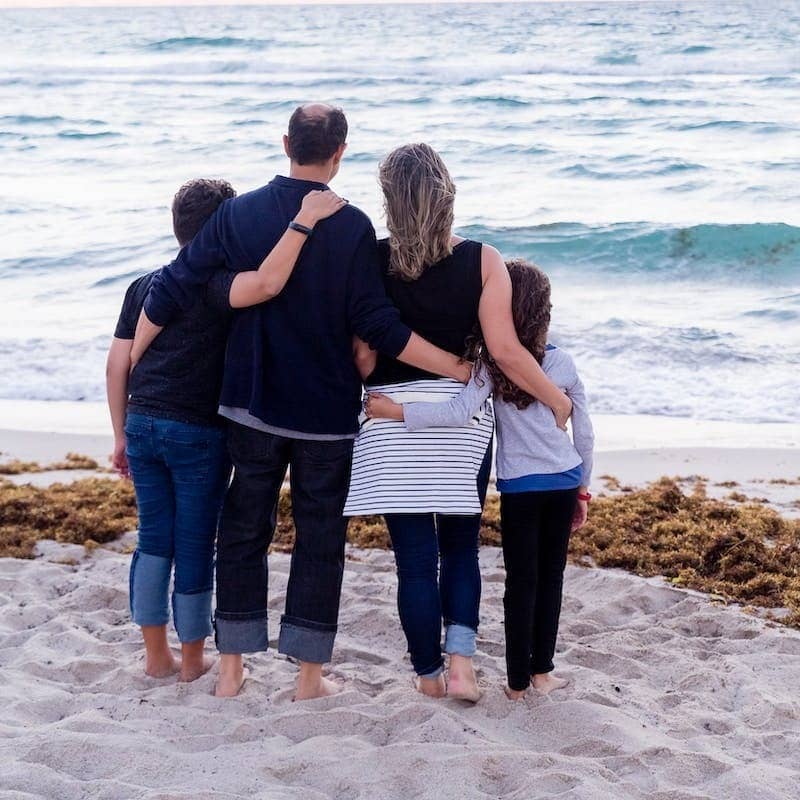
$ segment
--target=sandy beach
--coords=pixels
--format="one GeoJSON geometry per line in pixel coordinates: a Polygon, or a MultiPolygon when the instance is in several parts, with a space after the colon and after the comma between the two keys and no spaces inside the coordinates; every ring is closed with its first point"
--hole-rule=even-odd
{"type": "MultiPolygon", "coordinates": [[[[484,697],[475,707],[416,695],[395,608],[395,576],[390,552],[349,548],[337,649],[330,673],[344,686],[339,696],[303,704],[290,702],[295,666],[274,651],[247,658],[252,674],[241,697],[227,702],[212,697],[215,670],[190,686],[143,676],[142,645],[127,610],[127,569],[135,532],[115,542],[90,550],[78,545],[39,541],[33,560],[0,558],[0,694],[4,711],[0,725],[0,798],[198,800],[310,798],[435,798],[446,792],[465,798],[645,798],[663,800],[796,797],[800,779],[796,756],[800,741],[800,632],[712,600],[708,595],[672,587],[660,577],[642,578],[616,570],[568,567],[557,669],[572,681],[566,690],[513,705],[503,697],[502,558],[498,548],[482,549],[484,594],[477,660],[484,697]]],[[[759,494],[784,515],[797,515],[797,486],[769,482],[800,476],[798,426],[737,426],[693,421],[599,418],[598,473],[637,487],[662,475],[704,476],[710,494],[725,495],[734,481],[742,492],[759,494]],[[704,428],[711,447],[699,447],[704,428]]],[[[14,431],[0,431],[2,457],[51,463],[74,451],[104,462],[109,442],[97,409],[17,403],[14,431]]],[[[289,564],[286,553],[271,555],[271,637],[276,638],[289,564]]],[[[70,480],[88,473],[72,471],[11,476],[16,483],[70,480]]]]}

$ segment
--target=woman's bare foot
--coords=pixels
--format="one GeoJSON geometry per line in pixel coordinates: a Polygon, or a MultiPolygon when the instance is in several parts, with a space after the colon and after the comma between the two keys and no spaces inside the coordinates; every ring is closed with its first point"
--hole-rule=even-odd
{"type": "Polygon", "coordinates": [[[447,686],[447,696],[456,699],[463,700],[474,703],[478,702],[481,696],[481,692],[478,686],[471,657],[455,655],[450,655],[447,686]]]}
{"type": "Polygon", "coordinates": [[[241,690],[245,681],[249,674],[247,670],[244,668],[241,655],[229,654],[223,654],[220,658],[220,669],[214,693],[216,697],[225,698],[229,698],[237,696],[241,690]]]}
{"type": "Polygon", "coordinates": [[[536,674],[532,676],[532,683],[534,688],[539,692],[543,694],[548,694],[553,691],[561,689],[567,686],[569,682],[567,679],[558,678],[551,673],[545,673],[543,674],[536,674]]]}
{"type": "Polygon", "coordinates": [[[320,675],[319,681],[315,683],[305,682],[301,685],[299,680],[296,693],[293,701],[302,701],[320,698],[334,695],[340,692],[342,688],[339,684],[332,680],[320,675]]]}
{"type": "Polygon", "coordinates": [[[182,644],[181,662],[181,666],[178,680],[182,682],[190,682],[196,680],[210,670],[213,666],[215,662],[215,658],[204,655],[205,638],[197,641],[182,644]]]}
{"type": "Polygon", "coordinates": [[[142,633],[145,646],[145,672],[148,676],[156,678],[167,678],[178,672],[179,666],[168,644],[166,630],[166,625],[162,626],[141,626],[142,633]]]}
{"type": "Polygon", "coordinates": [[[526,690],[514,690],[507,686],[504,686],[504,691],[508,699],[515,702],[521,701],[524,697],[526,693],[526,690]]]}
{"type": "Polygon", "coordinates": [[[415,677],[414,682],[414,687],[417,692],[426,696],[438,699],[445,697],[447,692],[444,675],[441,674],[434,678],[427,678],[419,676],[415,677]]]}

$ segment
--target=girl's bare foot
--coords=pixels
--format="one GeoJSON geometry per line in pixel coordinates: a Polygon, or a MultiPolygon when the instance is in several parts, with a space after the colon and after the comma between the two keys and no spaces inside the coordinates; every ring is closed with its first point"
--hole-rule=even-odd
{"type": "Polygon", "coordinates": [[[508,699],[515,702],[521,701],[524,697],[526,693],[526,690],[514,690],[507,686],[504,686],[504,691],[508,699]]]}
{"type": "Polygon", "coordinates": [[[558,678],[551,673],[545,673],[543,674],[536,674],[532,676],[532,683],[534,688],[539,692],[543,694],[548,694],[553,691],[561,689],[567,686],[569,682],[567,679],[558,678]]]}
{"type": "Polygon", "coordinates": [[[220,670],[214,693],[216,697],[227,698],[234,697],[239,694],[248,675],[248,671],[244,668],[241,655],[223,654],[220,658],[220,670]]]}
{"type": "Polygon", "coordinates": [[[156,678],[166,678],[178,672],[179,666],[167,642],[166,625],[161,626],[141,626],[142,633],[145,646],[145,672],[148,676],[156,678]]]}
{"type": "Polygon", "coordinates": [[[417,676],[414,680],[414,686],[417,692],[426,696],[438,699],[445,697],[447,692],[444,676],[445,675],[441,674],[434,678],[428,678],[417,676]]]}
{"type": "Polygon", "coordinates": [[[334,695],[340,692],[342,687],[334,681],[320,675],[319,681],[315,683],[303,682],[302,688],[299,680],[298,687],[293,701],[301,701],[320,698],[334,695]]]}
{"type": "Polygon", "coordinates": [[[474,703],[478,702],[481,696],[481,692],[478,686],[471,657],[455,655],[450,655],[447,686],[447,696],[456,699],[463,700],[474,703]]]}

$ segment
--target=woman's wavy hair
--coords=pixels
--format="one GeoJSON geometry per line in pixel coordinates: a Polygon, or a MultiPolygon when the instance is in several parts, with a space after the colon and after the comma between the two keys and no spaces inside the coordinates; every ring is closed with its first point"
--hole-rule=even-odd
{"type": "Polygon", "coordinates": [[[455,192],[455,185],[442,159],[432,147],[423,143],[402,145],[390,153],[382,162],[379,169],[379,181],[383,192],[390,247],[390,272],[409,282],[418,279],[427,267],[452,254],[451,241],[455,192]]]}
{"type": "MultiPolygon", "coordinates": [[[[535,265],[522,259],[513,259],[506,262],[512,285],[512,314],[517,336],[524,347],[528,349],[541,365],[544,358],[551,315],[551,286],[548,276],[535,265]]],[[[468,344],[468,358],[483,366],[492,379],[495,397],[512,404],[522,411],[536,400],[508,379],[489,354],[481,335],[477,334],[471,338],[468,344]]]]}

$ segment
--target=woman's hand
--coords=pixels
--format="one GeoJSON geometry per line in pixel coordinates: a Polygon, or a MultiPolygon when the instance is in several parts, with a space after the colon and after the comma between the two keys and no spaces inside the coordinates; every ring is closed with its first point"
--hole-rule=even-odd
{"type": "Polygon", "coordinates": [[[378,393],[370,393],[367,397],[364,407],[365,412],[370,419],[379,418],[391,419],[401,421],[404,419],[403,406],[395,402],[385,395],[378,393]]]}
{"type": "Polygon", "coordinates": [[[115,438],[114,449],[111,458],[112,467],[122,478],[130,478],[130,470],[126,453],[126,439],[124,438],[115,438]]]}
{"type": "Polygon", "coordinates": [[[578,499],[577,502],[572,522],[571,531],[574,532],[578,530],[584,526],[588,518],[588,501],[578,499]]]}
{"type": "Polygon", "coordinates": [[[300,210],[296,216],[295,221],[307,227],[313,228],[317,222],[333,215],[346,205],[348,201],[340,197],[331,190],[312,190],[304,196],[300,210]]]}

